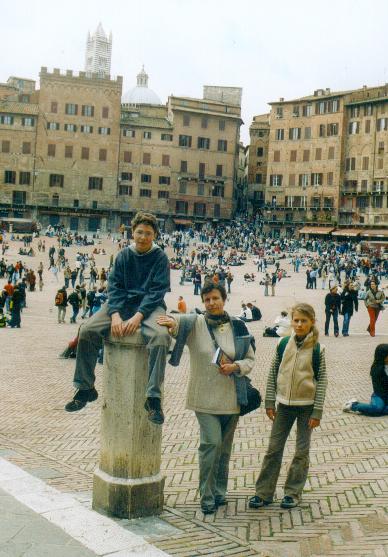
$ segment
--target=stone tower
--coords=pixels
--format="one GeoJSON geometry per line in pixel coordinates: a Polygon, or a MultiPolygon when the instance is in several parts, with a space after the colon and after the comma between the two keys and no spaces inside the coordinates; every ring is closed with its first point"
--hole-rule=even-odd
{"type": "Polygon", "coordinates": [[[85,72],[96,73],[105,76],[110,76],[112,43],[112,34],[110,33],[108,37],[105,33],[101,23],[100,22],[95,33],[92,35],[88,33],[86,50],[85,67],[85,72]]]}

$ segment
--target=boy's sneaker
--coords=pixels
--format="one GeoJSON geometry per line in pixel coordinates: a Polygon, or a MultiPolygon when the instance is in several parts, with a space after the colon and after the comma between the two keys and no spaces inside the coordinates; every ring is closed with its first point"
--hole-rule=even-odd
{"type": "Polygon", "coordinates": [[[349,412],[347,413],[353,412],[352,407],[353,403],[357,402],[357,399],[351,399],[344,404],[343,409],[344,412],[349,412]]]}
{"type": "Polygon", "coordinates": [[[294,508],[298,506],[298,503],[293,497],[289,496],[285,496],[282,500],[280,506],[281,508],[288,509],[294,508]]]}
{"type": "Polygon", "coordinates": [[[65,409],[68,412],[74,412],[79,410],[86,406],[87,403],[95,401],[98,397],[98,393],[94,387],[92,389],[82,390],[78,389],[72,401],[66,404],[65,409]]]}
{"type": "Polygon", "coordinates": [[[271,501],[266,501],[259,496],[254,496],[249,499],[249,504],[248,502],[249,508],[257,509],[266,506],[270,505],[273,502],[271,501]]]}
{"type": "Polygon", "coordinates": [[[157,425],[162,425],[164,422],[164,415],[161,406],[161,402],[160,398],[154,397],[148,397],[144,405],[145,410],[148,412],[148,419],[153,423],[157,425]]]}

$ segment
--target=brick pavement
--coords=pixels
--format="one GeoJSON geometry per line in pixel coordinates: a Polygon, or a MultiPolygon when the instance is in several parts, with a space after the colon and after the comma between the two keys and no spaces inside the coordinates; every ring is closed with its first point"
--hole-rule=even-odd
{"type": "MultiPolygon", "coordinates": [[[[341,412],[343,402],[353,396],[366,400],[371,394],[369,371],[375,345],[388,341],[388,311],[383,314],[377,328],[379,335],[373,339],[366,334],[367,316],[363,303],[351,322],[349,338],[321,338],[327,347],[327,359],[330,380],[322,425],[313,435],[309,478],[301,508],[283,512],[276,504],[262,511],[249,510],[247,505],[267,444],[270,425],[262,410],[241,419],[236,433],[231,465],[228,506],[205,518],[199,510],[197,487],[198,473],[197,453],[198,429],[194,415],[183,408],[189,363],[186,353],[180,368],[167,368],[165,406],[167,419],[163,431],[163,471],[166,475],[165,508],[162,518],[180,530],[180,534],[150,541],[169,554],[181,556],[263,555],[291,557],[317,555],[388,556],[388,483],[387,418],[369,418],[341,412]]],[[[45,290],[28,295],[28,308],[23,315],[22,329],[1,331],[2,380],[0,385],[1,409],[0,447],[10,460],[62,491],[89,494],[92,486],[92,473],[98,459],[99,441],[99,402],[76,414],[66,414],[62,407],[72,394],[71,384],[74,361],[56,359],[58,354],[77,330],[77,325],[58,325],[52,304],[56,285],[49,273],[45,272],[45,290]]],[[[275,297],[263,298],[263,288],[256,283],[244,285],[240,275],[246,270],[256,272],[249,260],[244,267],[234,268],[235,278],[227,310],[237,314],[241,302],[255,299],[263,314],[263,321],[250,326],[258,341],[257,360],[253,376],[254,382],[264,389],[267,371],[276,340],[260,337],[264,326],[271,323],[280,310],[298,300],[308,300],[317,310],[319,328],[322,335],[324,294],[321,290],[305,291],[303,272],[280,282],[275,297]]],[[[192,285],[178,286],[180,272],[173,272],[173,288],[167,299],[170,310],[175,306],[178,294],[183,294],[190,307],[200,306],[199,298],[192,297],[192,285]]],[[[292,441],[286,449],[279,485],[283,484],[293,447],[292,441]]],[[[109,257],[97,256],[97,265],[105,265],[109,257]]],[[[97,389],[101,380],[101,366],[97,373],[97,389]]]]}

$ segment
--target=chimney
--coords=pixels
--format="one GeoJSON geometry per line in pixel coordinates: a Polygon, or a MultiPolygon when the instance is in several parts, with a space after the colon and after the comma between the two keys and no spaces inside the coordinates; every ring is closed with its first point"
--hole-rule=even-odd
{"type": "Polygon", "coordinates": [[[284,102],[284,98],[282,97],[280,97],[279,100],[279,102],[284,102]]]}

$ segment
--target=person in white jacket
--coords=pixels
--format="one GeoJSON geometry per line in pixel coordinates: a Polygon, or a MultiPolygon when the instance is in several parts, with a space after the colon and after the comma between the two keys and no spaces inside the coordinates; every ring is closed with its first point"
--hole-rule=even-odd
{"type": "Polygon", "coordinates": [[[280,337],[287,336],[289,333],[291,324],[290,319],[288,315],[288,311],[283,310],[280,315],[276,317],[274,323],[274,327],[266,327],[263,336],[270,337],[280,337]]]}

